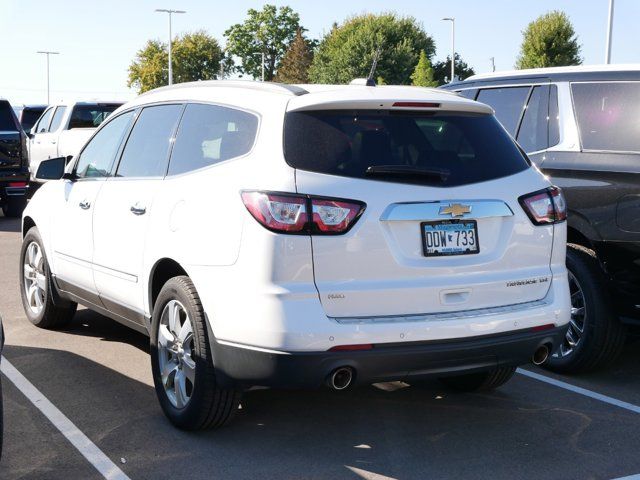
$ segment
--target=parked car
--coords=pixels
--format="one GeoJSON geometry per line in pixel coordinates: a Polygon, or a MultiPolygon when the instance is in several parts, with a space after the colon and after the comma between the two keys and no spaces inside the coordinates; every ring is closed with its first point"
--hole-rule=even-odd
{"type": "Polygon", "coordinates": [[[43,160],[51,158],[76,155],[80,149],[95,130],[111,113],[123,103],[103,102],[74,102],[70,103],[53,105],[47,108],[32,129],[29,146],[30,169],[33,180],[39,164],[43,160]]]}
{"type": "Polygon", "coordinates": [[[20,217],[26,202],[26,192],[29,175],[28,171],[27,138],[9,102],[0,98],[0,206],[5,217],[20,217]]]}
{"type": "Polygon", "coordinates": [[[640,66],[610,65],[604,66],[569,67],[527,70],[474,76],[463,82],[446,86],[465,97],[492,105],[497,117],[539,168],[564,190],[568,205],[568,265],[572,299],[572,317],[565,341],[545,365],[552,370],[568,373],[588,370],[611,362],[617,358],[624,344],[628,325],[640,325],[640,180],[640,124],[636,121],[640,113],[640,66]]]}
{"type": "Polygon", "coordinates": [[[30,132],[32,128],[43,113],[47,107],[47,105],[33,104],[35,105],[24,105],[20,107],[15,108],[18,119],[22,127],[25,132],[30,132]]]}
{"type": "Polygon", "coordinates": [[[113,113],[66,168],[64,157],[41,162],[38,178],[61,180],[46,182],[29,203],[23,218],[22,295],[26,316],[37,326],[51,329],[71,320],[78,302],[151,336],[151,368],[159,401],[169,420],[183,429],[221,426],[235,414],[242,391],[250,386],[347,388],[353,385],[436,376],[455,388],[472,390],[496,388],[511,378],[518,364],[543,361],[565,336],[570,310],[565,254],[566,228],[563,196],[528,161],[486,106],[443,91],[405,87],[345,86],[289,86],[238,81],[187,83],[146,93],[113,113]],[[34,279],[46,276],[45,288],[34,279]]]}

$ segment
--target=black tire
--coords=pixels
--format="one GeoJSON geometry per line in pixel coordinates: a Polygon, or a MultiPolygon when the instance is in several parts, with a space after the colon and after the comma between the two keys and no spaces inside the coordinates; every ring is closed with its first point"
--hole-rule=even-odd
{"type": "Polygon", "coordinates": [[[470,392],[491,391],[501,386],[511,379],[516,371],[516,367],[499,367],[491,371],[468,374],[442,378],[439,379],[443,384],[455,390],[466,392],[470,392]]]}
{"type": "Polygon", "coordinates": [[[610,364],[618,358],[624,346],[627,333],[627,329],[620,321],[614,310],[612,301],[609,293],[606,279],[594,252],[582,246],[570,244],[567,249],[567,267],[581,288],[584,298],[584,325],[581,339],[573,349],[565,355],[561,354],[559,349],[542,365],[547,369],[560,373],[580,373],[603,367],[610,364]]]}
{"type": "Polygon", "coordinates": [[[2,208],[3,213],[5,217],[13,218],[17,218],[21,217],[23,211],[26,205],[26,197],[22,196],[8,196],[6,201],[2,208]]]}
{"type": "Polygon", "coordinates": [[[238,409],[241,397],[241,390],[220,388],[217,383],[208,337],[205,314],[201,301],[193,284],[188,276],[179,276],[168,280],[160,291],[153,310],[151,336],[151,364],[156,392],[162,409],[167,417],[176,427],[186,430],[197,430],[217,428],[227,424],[235,415],[238,409]],[[166,305],[173,300],[178,301],[185,309],[191,322],[191,327],[193,334],[192,359],[195,364],[195,379],[189,400],[183,408],[175,407],[167,395],[161,378],[158,339],[162,313],[166,305]]]}
{"type": "Polygon", "coordinates": [[[54,287],[42,240],[37,227],[32,227],[26,234],[21,247],[19,270],[20,286],[21,297],[25,313],[30,322],[38,327],[48,329],[53,329],[62,327],[68,324],[72,319],[77,309],[77,303],[62,299],[53,292],[54,287]],[[43,308],[39,313],[35,313],[30,307],[25,286],[24,275],[25,275],[24,268],[25,257],[28,248],[31,243],[36,243],[39,247],[42,254],[42,267],[46,282],[44,291],[43,308]],[[54,295],[56,299],[54,304],[54,295]]]}

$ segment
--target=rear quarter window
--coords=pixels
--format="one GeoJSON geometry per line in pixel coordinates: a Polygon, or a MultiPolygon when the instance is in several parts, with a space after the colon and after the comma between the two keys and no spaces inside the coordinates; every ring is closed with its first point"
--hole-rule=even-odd
{"type": "Polygon", "coordinates": [[[501,127],[493,115],[479,114],[372,111],[343,111],[291,112],[286,115],[284,140],[285,158],[290,166],[304,170],[348,177],[442,186],[454,186],[486,181],[514,174],[527,169],[530,165],[510,137],[501,127]],[[381,166],[401,171],[387,176],[378,172],[374,175],[370,168],[381,166]],[[440,172],[442,175],[426,176],[425,172],[440,172]]]}
{"type": "Polygon", "coordinates": [[[496,88],[483,89],[478,93],[477,101],[490,105],[495,111],[496,116],[508,132],[515,137],[517,127],[523,111],[530,90],[530,86],[518,87],[496,88]]]}
{"type": "Polygon", "coordinates": [[[620,151],[625,152],[640,152],[640,82],[600,82],[598,83],[572,83],[571,88],[575,112],[577,119],[582,147],[586,150],[620,151]]]}
{"type": "Polygon", "coordinates": [[[7,101],[0,101],[0,131],[14,131],[18,130],[17,127],[16,122],[14,119],[14,113],[10,105],[7,101]]]}

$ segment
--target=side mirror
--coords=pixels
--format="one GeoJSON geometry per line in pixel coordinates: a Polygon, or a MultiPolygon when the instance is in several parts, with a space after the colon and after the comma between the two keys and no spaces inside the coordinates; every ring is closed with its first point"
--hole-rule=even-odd
{"type": "Polygon", "coordinates": [[[36,173],[36,179],[43,180],[57,180],[63,177],[67,161],[67,157],[58,157],[56,158],[50,159],[42,161],[39,166],[36,173]]]}

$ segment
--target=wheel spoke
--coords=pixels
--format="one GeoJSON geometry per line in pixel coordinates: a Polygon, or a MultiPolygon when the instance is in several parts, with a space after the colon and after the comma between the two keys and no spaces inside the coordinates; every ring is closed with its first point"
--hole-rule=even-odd
{"type": "Polygon", "coordinates": [[[186,393],[186,378],[184,374],[181,370],[177,370],[174,379],[174,390],[177,408],[183,408],[189,400],[186,393]]]}
{"type": "Polygon", "coordinates": [[[158,341],[161,347],[167,349],[173,346],[174,342],[175,342],[175,338],[166,325],[161,324],[159,328],[158,337],[158,341]]]}
{"type": "Polygon", "coordinates": [[[580,327],[574,319],[570,319],[570,327],[574,329],[577,333],[581,334],[583,332],[583,328],[580,327]]]}
{"type": "Polygon", "coordinates": [[[192,334],[192,330],[191,323],[188,317],[189,316],[187,316],[184,321],[179,333],[178,338],[182,343],[187,343],[187,337],[188,337],[192,334]]]}
{"type": "MultiPolygon", "coordinates": [[[[170,388],[171,383],[170,382],[173,372],[174,374],[178,371],[177,368],[177,363],[168,360],[161,372],[161,377],[162,383],[165,388],[170,388]]],[[[175,376],[174,379],[175,382],[175,376]]]]}
{"type": "Polygon", "coordinates": [[[168,310],[169,318],[169,328],[172,334],[178,333],[179,325],[179,312],[180,308],[178,302],[174,302],[169,305],[169,312],[168,310]]]}
{"type": "Polygon", "coordinates": [[[29,288],[27,294],[27,298],[29,302],[29,305],[35,308],[37,306],[36,303],[35,296],[36,298],[37,289],[37,285],[34,283],[32,283],[29,288]]]}
{"type": "Polygon", "coordinates": [[[192,358],[190,354],[185,354],[183,361],[183,371],[185,375],[191,383],[193,387],[195,384],[195,363],[192,358]]]}
{"type": "Polygon", "coordinates": [[[27,258],[28,262],[31,266],[35,266],[34,260],[35,254],[34,249],[35,251],[35,243],[31,243],[28,247],[27,252],[27,258]]]}
{"type": "Polygon", "coordinates": [[[34,245],[35,254],[34,257],[34,263],[32,264],[36,269],[37,270],[41,270],[41,266],[43,259],[42,253],[39,247],[35,244],[34,245]]]}
{"type": "Polygon", "coordinates": [[[46,278],[44,274],[40,273],[36,273],[35,280],[37,284],[38,288],[45,292],[46,289],[46,278]]]}
{"type": "Polygon", "coordinates": [[[25,279],[33,280],[33,279],[35,275],[35,270],[32,266],[28,264],[24,264],[24,275],[25,279]]]}

